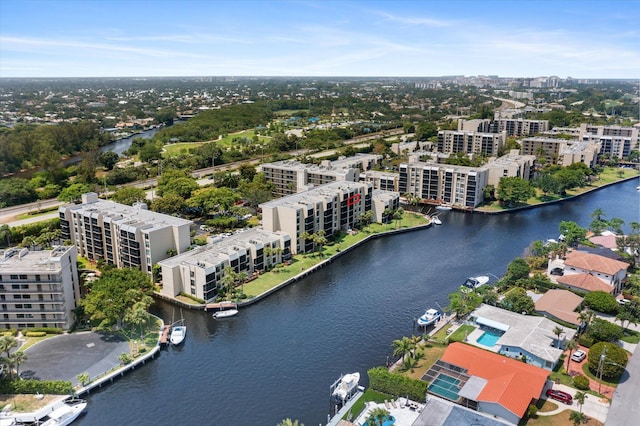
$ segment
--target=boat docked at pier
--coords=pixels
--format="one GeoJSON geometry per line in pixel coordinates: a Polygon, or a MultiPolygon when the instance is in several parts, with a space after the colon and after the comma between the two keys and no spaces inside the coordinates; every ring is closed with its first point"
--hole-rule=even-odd
{"type": "Polygon", "coordinates": [[[87,405],[86,401],[82,400],[70,400],[54,410],[45,417],[46,421],[39,423],[43,426],[65,426],[70,424],[81,415],[87,405]]]}
{"type": "Polygon", "coordinates": [[[475,277],[468,277],[464,283],[462,284],[466,287],[472,289],[476,289],[488,283],[489,281],[489,277],[487,276],[477,276],[475,277]]]}
{"type": "Polygon", "coordinates": [[[337,403],[343,403],[350,399],[353,394],[357,389],[359,383],[360,375],[357,371],[354,373],[346,374],[341,377],[337,385],[333,391],[332,396],[337,403]]]}
{"type": "Polygon", "coordinates": [[[229,301],[223,301],[223,302],[208,304],[205,308],[206,310],[213,309],[217,309],[217,311],[212,314],[213,318],[218,319],[226,318],[234,316],[238,313],[237,303],[229,301]]]}
{"type": "Polygon", "coordinates": [[[421,326],[428,326],[437,323],[442,318],[442,314],[436,309],[430,307],[422,316],[417,319],[417,324],[421,326]]]}

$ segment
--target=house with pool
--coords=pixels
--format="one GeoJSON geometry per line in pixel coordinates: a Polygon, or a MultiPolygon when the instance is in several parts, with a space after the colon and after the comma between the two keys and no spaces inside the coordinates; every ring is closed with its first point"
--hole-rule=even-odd
{"type": "MultiPolygon", "coordinates": [[[[544,389],[547,385],[550,371],[462,343],[457,342],[449,345],[442,356],[427,372],[422,379],[428,382],[427,406],[432,395],[451,401],[469,409],[495,416],[515,425],[526,415],[528,407],[542,397],[544,389]]],[[[460,422],[451,424],[484,424],[483,422],[471,423],[460,422]]],[[[432,416],[432,422],[423,424],[444,424],[435,422],[432,416]]]]}
{"type": "Polygon", "coordinates": [[[559,337],[553,332],[558,324],[542,316],[524,315],[489,305],[482,304],[470,314],[468,323],[477,328],[467,336],[466,343],[510,357],[547,370],[552,370],[562,355],[565,341],[573,339],[576,330],[566,327],[560,327],[564,330],[559,337]]]}

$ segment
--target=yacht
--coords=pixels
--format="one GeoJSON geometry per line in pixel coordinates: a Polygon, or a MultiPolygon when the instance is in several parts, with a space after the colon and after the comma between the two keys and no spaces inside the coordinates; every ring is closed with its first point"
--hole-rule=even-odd
{"type": "Polygon", "coordinates": [[[442,317],[441,313],[436,309],[430,308],[417,320],[417,324],[421,326],[428,326],[437,323],[442,317]]]}
{"type": "Polygon", "coordinates": [[[484,285],[488,283],[489,281],[489,277],[487,276],[477,276],[475,277],[471,277],[467,278],[463,285],[471,289],[475,289],[484,285]]]}

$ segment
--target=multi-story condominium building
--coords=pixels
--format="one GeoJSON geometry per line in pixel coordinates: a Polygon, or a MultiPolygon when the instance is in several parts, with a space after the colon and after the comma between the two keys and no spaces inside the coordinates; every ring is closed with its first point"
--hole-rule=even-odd
{"type": "Polygon", "coordinates": [[[329,160],[325,160],[321,162],[321,166],[332,169],[358,169],[361,171],[369,170],[379,164],[383,157],[382,155],[374,154],[357,153],[356,155],[349,157],[341,157],[336,160],[331,161],[329,160]]]}
{"type": "Polygon", "coordinates": [[[369,170],[364,172],[360,173],[360,182],[367,182],[372,184],[374,190],[378,189],[388,191],[398,191],[399,177],[398,173],[369,170]]]}
{"type": "Polygon", "coordinates": [[[180,254],[190,246],[190,235],[191,221],[147,210],[144,204],[130,206],[99,199],[95,192],[82,195],[82,203],[77,205],[67,205],[59,207],[59,214],[63,238],[72,242],[76,247],[78,254],[92,260],[102,259],[107,263],[120,267],[135,268],[150,273],[154,264],[172,255],[180,254]]]}
{"type": "Polygon", "coordinates": [[[489,172],[487,167],[470,167],[418,162],[400,165],[400,173],[399,190],[401,194],[409,193],[424,200],[447,204],[470,209],[475,207],[483,201],[483,189],[487,186],[489,172]]]}
{"type": "Polygon", "coordinates": [[[522,155],[534,155],[539,159],[543,153],[546,162],[565,166],[578,162],[583,162],[589,166],[595,165],[599,151],[599,144],[591,142],[581,142],[577,140],[569,140],[540,137],[531,137],[520,140],[522,155]]]}
{"type": "Polygon", "coordinates": [[[599,143],[601,146],[600,153],[608,155],[609,157],[621,159],[628,156],[632,150],[638,150],[640,147],[640,129],[632,127],[610,126],[597,126],[583,123],[580,127],[580,140],[587,142],[599,143]]]}
{"type": "Polygon", "coordinates": [[[501,132],[506,131],[508,136],[529,136],[547,131],[549,128],[549,124],[548,120],[530,120],[524,119],[502,118],[497,118],[493,124],[492,132],[501,132]]]}
{"type": "Polygon", "coordinates": [[[273,183],[275,187],[274,194],[277,198],[308,190],[313,187],[336,181],[357,181],[359,176],[359,169],[355,168],[340,168],[326,167],[310,164],[306,164],[293,160],[282,161],[262,164],[259,168],[264,173],[266,180],[273,183]]]}
{"type": "Polygon", "coordinates": [[[230,267],[237,273],[246,273],[249,278],[255,273],[268,269],[274,265],[290,258],[291,240],[289,235],[283,232],[270,232],[255,228],[222,239],[218,238],[208,244],[176,256],[158,262],[162,275],[162,288],[161,293],[169,297],[174,297],[182,292],[206,301],[211,301],[217,296],[221,288],[225,267],[230,267]]]}
{"type": "Polygon", "coordinates": [[[491,133],[492,127],[491,120],[487,119],[474,119],[468,120],[462,119],[458,119],[458,131],[474,132],[485,133],[491,133]]]}
{"type": "Polygon", "coordinates": [[[488,162],[484,167],[488,168],[489,173],[487,184],[497,187],[502,177],[519,177],[528,180],[532,180],[535,172],[536,157],[533,155],[520,155],[518,150],[511,150],[508,154],[488,162]]]}
{"type": "Polygon", "coordinates": [[[51,250],[31,251],[27,249],[10,248],[0,252],[0,314],[0,328],[11,329],[19,329],[39,327],[51,327],[67,329],[72,326],[74,319],[72,312],[80,296],[76,248],[72,246],[60,246],[51,250]]]}
{"type": "Polygon", "coordinates": [[[391,151],[398,155],[406,155],[418,150],[427,150],[431,148],[432,142],[415,142],[396,142],[391,145],[391,151]]]}
{"type": "Polygon", "coordinates": [[[374,213],[373,221],[379,223],[388,223],[392,218],[392,213],[400,207],[399,193],[394,191],[390,191],[374,189],[372,195],[372,210],[374,213]]]}
{"type": "MultiPolygon", "coordinates": [[[[262,210],[263,229],[273,232],[283,231],[292,236],[292,253],[301,253],[313,250],[313,242],[302,238],[302,234],[306,232],[311,234],[322,230],[329,239],[337,232],[354,228],[360,216],[367,211],[374,209],[374,218],[383,216],[373,208],[373,188],[370,183],[354,182],[333,182],[304,192],[284,197],[259,205],[262,210]]],[[[394,195],[399,198],[399,194],[394,195]]]]}
{"type": "Polygon", "coordinates": [[[461,152],[469,154],[473,153],[478,154],[483,154],[489,156],[495,156],[506,142],[506,132],[496,133],[481,133],[470,131],[452,131],[446,130],[438,132],[437,151],[443,153],[456,153],[461,152]]]}

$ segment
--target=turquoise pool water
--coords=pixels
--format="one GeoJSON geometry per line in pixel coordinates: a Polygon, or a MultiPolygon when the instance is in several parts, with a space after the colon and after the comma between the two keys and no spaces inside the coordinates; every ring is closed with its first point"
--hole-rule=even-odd
{"type": "Polygon", "coordinates": [[[502,332],[489,330],[484,332],[476,341],[480,344],[487,347],[493,347],[504,333],[502,332]]]}
{"type": "MultiPolygon", "coordinates": [[[[393,426],[395,423],[395,418],[392,416],[390,416],[386,418],[382,424],[382,426],[393,426]]],[[[378,424],[371,422],[373,423],[369,423],[369,421],[366,422],[362,425],[365,426],[372,426],[376,425],[377,426],[378,424]]]]}
{"type": "Polygon", "coordinates": [[[460,389],[459,385],[461,381],[457,379],[440,373],[428,387],[429,391],[435,394],[443,397],[452,401],[457,401],[459,397],[458,393],[460,389]]]}

